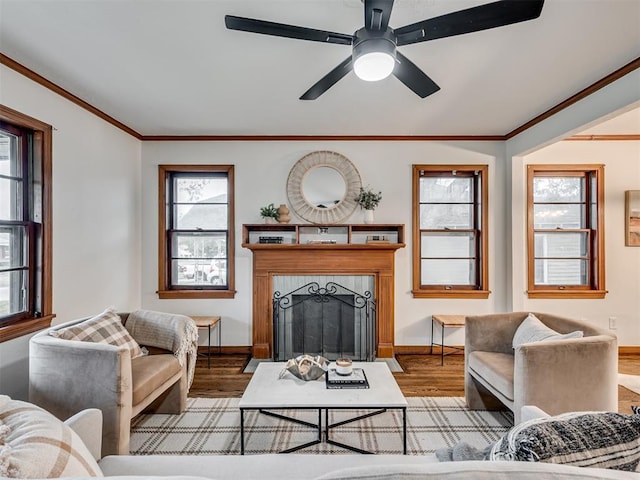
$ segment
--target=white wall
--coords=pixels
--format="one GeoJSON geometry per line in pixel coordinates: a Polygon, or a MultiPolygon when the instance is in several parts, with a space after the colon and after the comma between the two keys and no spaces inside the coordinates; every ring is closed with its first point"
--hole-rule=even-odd
{"type": "MultiPolygon", "coordinates": [[[[217,314],[222,316],[222,345],[251,345],[252,273],[252,252],[240,246],[242,223],[261,223],[259,207],[271,203],[287,203],[286,182],[290,170],[301,157],[315,150],[333,150],[348,157],[360,172],[362,183],[382,192],[383,198],[375,214],[375,223],[404,223],[407,247],[396,252],[395,344],[400,345],[428,345],[430,336],[430,314],[435,313],[487,313],[504,310],[506,287],[504,283],[504,256],[497,253],[505,249],[504,226],[504,178],[499,166],[502,161],[503,143],[497,142],[303,142],[144,142],[142,149],[142,175],[145,180],[142,186],[143,219],[142,228],[143,255],[142,304],[144,308],[188,314],[217,314]],[[196,164],[200,163],[235,164],[236,266],[236,299],[188,300],[160,300],[157,296],[157,166],[161,164],[196,164]],[[412,164],[489,164],[490,206],[490,288],[493,293],[488,300],[414,299],[411,294],[412,164]]],[[[357,210],[345,223],[362,223],[362,212],[357,210]]],[[[463,343],[461,332],[452,331],[449,341],[463,343]]],[[[300,221],[294,217],[291,222],[300,221]]]]}
{"type": "Polygon", "coordinates": [[[609,328],[609,316],[616,317],[618,326],[613,333],[617,334],[622,345],[640,345],[640,247],[625,247],[625,220],[624,191],[640,189],[640,141],[562,141],[526,156],[523,162],[513,163],[514,198],[514,222],[512,231],[514,239],[513,294],[514,310],[553,312],[584,320],[602,328],[609,328]],[[605,164],[605,238],[606,288],[609,292],[604,299],[571,299],[567,300],[545,299],[529,299],[525,292],[527,288],[526,225],[526,164],[549,164],[547,163],[588,164],[605,164]]]}
{"type": "MultiPolygon", "coordinates": [[[[601,326],[609,316],[618,316],[620,345],[639,345],[640,250],[622,246],[622,191],[640,188],[638,147],[611,142],[601,147],[594,142],[562,144],[532,156],[533,150],[640,99],[640,71],[636,71],[505,143],[495,142],[148,142],[142,143],[91,114],[7,68],[0,65],[0,103],[54,126],[53,207],[53,294],[56,323],[95,313],[110,305],[123,310],[142,307],[173,312],[223,315],[223,345],[251,345],[251,252],[240,247],[242,224],[260,222],[258,208],[268,203],[286,203],[285,183],[289,171],[297,160],[311,151],[327,149],[346,155],[359,169],[364,184],[383,191],[383,200],[375,215],[378,223],[405,223],[407,247],[396,252],[396,345],[428,345],[430,338],[430,317],[431,313],[478,314],[518,309],[549,310],[586,319],[601,326]],[[607,211],[607,298],[601,301],[529,301],[523,297],[522,202],[523,189],[522,176],[525,163],[551,161],[561,156],[566,161],[606,163],[607,211]],[[157,299],[157,164],[204,163],[234,164],[236,168],[236,298],[228,300],[161,300],[157,299]],[[490,165],[490,297],[486,300],[413,299],[411,292],[411,165],[421,163],[446,164],[473,163],[490,165]],[[525,161],[515,155],[531,154],[525,161]]],[[[0,392],[19,398],[27,398],[28,336],[0,344],[0,392]]],[[[449,333],[447,342],[464,343],[461,330],[449,333]]],[[[346,221],[360,224],[361,211],[346,221]]]]}
{"type": "MultiPolygon", "coordinates": [[[[53,126],[53,307],[57,323],[96,313],[111,305],[123,310],[138,308],[140,303],[140,148],[139,141],[88,112],[4,66],[0,66],[0,103],[53,126]]],[[[0,344],[0,393],[9,394],[16,398],[26,398],[28,381],[28,336],[0,344]]]]}

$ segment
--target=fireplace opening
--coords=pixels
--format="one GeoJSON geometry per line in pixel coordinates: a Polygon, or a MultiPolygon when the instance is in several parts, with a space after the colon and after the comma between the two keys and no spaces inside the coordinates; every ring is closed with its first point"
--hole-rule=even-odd
{"type": "Polygon", "coordinates": [[[376,313],[375,302],[370,291],[356,292],[334,282],[327,282],[323,288],[316,282],[311,282],[285,294],[275,291],[273,298],[274,341],[274,361],[284,361],[302,354],[321,355],[330,360],[347,357],[360,361],[372,361],[375,357],[375,325],[376,313]]]}

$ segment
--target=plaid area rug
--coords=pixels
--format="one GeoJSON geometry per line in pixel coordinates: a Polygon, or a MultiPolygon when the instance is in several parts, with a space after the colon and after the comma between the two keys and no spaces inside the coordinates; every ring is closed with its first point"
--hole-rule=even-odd
{"type": "MultiPolygon", "coordinates": [[[[189,398],[186,412],[180,415],[149,414],[136,416],[131,427],[131,455],[161,454],[166,455],[183,455],[240,454],[240,417],[237,398],[189,398]]],[[[407,413],[407,454],[419,455],[433,453],[440,448],[452,446],[463,441],[478,448],[494,443],[512,427],[514,421],[511,412],[470,411],[466,408],[463,397],[409,397],[407,413]]],[[[333,440],[377,453],[402,454],[402,412],[397,410],[389,411],[332,429],[330,435],[333,440]]],[[[257,411],[246,411],[245,416],[245,454],[275,453],[317,439],[317,430],[299,424],[262,414],[257,411]]],[[[345,454],[354,452],[324,442],[298,451],[305,454],[322,453],[345,454]]],[[[314,423],[318,420],[318,411],[283,410],[278,413],[314,423]]],[[[365,410],[330,411],[329,422],[334,423],[369,412],[365,410]]]]}

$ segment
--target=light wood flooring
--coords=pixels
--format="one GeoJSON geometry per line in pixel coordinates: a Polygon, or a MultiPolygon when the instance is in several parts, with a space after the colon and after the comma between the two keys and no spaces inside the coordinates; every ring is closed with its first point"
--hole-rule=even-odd
{"type": "MultiPolygon", "coordinates": [[[[450,355],[445,357],[444,366],[440,366],[440,355],[396,355],[397,359],[405,372],[393,374],[405,396],[464,396],[464,355],[450,355]]],[[[251,373],[242,373],[250,357],[246,355],[212,355],[211,368],[207,368],[207,359],[199,357],[195,377],[189,395],[193,397],[240,397],[251,377],[251,373]]],[[[619,413],[631,413],[631,405],[640,405],[640,395],[623,387],[619,387],[619,413]]],[[[622,373],[640,375],[640,355],[631,355],[625,354],[619,356],[619,371],[622,373]]]]}

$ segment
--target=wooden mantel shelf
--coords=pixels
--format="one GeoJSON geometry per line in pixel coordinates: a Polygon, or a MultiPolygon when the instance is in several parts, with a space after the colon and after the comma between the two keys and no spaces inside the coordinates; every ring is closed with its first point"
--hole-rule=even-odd
{"type": "Polygon", "coordinates": [[[376,334],[377,356],[382,358],[394,356],[394,290],[395,250],[404,247],[404,225],[375,224],[351,225],[343,224],[331,225],[297,224],[257,224],[243,226],[243,246],[253,251],[253,357],[258,358],[271,358],[273,354],[273,314],[272,309],[273,275],[372,275],[375,280],[374,292],[377,305],[377,321],[376,334]],[[283,242],[279,243],[263,243],[259,242],[283,242]]]}
{"type": "Polygon", "coordinates": [[[334,250],[338,249],[343,250],[395,250],[406,247],[405,243],[382,244],[282,244],[267,244],[243,243],[242,246],[251,250],[276,250],[280,249],[289,250],[334,250]]]}

